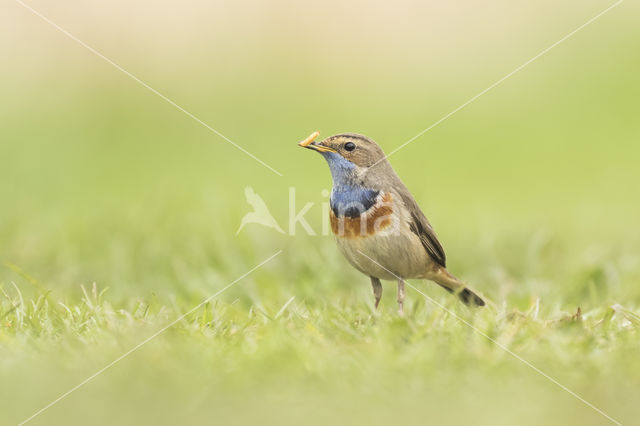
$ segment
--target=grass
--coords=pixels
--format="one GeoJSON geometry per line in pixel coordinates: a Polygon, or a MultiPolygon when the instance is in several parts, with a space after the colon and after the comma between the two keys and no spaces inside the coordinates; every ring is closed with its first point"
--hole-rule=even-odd
{"type": "Polygon", "coordinates": [[[299,225],[294,236],[250,224],[236,236],[242,216],[249,210],[243,190],[250,185],[266,202],[282,228],[288,231],[289,187],[296,188],[296,212],[311,201],[307,222],[320,234],[330,176],[322,160],[294,144],[317,128],[323,136],[353,130],[372,136],[389,152],[604,8],[601,4],[543,5],[417,10],[388,6],[364,11],[324,6],[311,11],[292,4],[267,16],[259,9],[230,5],[223,11],[199,5],[194,16],[177,14],[178,5],[127,6],[126,16],[104,4],[98,21],[51,6],[44,13],[281,172],[280,178],[97,58],[19,9],[2,14],[7,66],[1,69],[0,142],[0,424],[18,424],[132,349],[137,349],[33,419],[29,424],[387,424],[609,424],[613,422],[504,350],[505,347],[622,424],[638,424],[640,325],[640,200],[635,196],[640,179],[637,108],[637,5],[626,1],[390,158],[435,227],[447,253],[449,269],[495,302],[495,307],[472,311],[432,284],[411,282],[445,309],[408,287],[405,317],[396,315],[394,283],[385,283],[381,309],[375,312],[369,282],[341,258],[331,236],[306,234],[299,225]],[[283,253],[190,313],[191,309],[281,249],[283,253]],[[331,31],[299,31],[310,15],[327,22],[331,31]]]}
{"type": "MultiPolygon", "coordinates": [[[[167,424],[180,421],[203,421],[213,415],[219,422],[271,421],[321,423],[337,418],[345,422],[366,420],[378,425],[399,417],[410,423],[422,423],[426,417],[435,422],[509,424],[516,418],[533,425],[545,417],[554,422],[607,423],[606,419],[459,320],[466,321],[501,345],[508,348],[622,423],[632,423],[636,413],[628,403],[636,398],[640,374],[635,358],[640,349],[638,305],[609,305],[597,301],[607,298],[607,289],[598,288],[609,273],[626,282],[637,278],[637,268],[628,276],[619,262],[588,270],[569,271],[576,284],[565,287],[566,300],[582,300],[581,305],[516,294],[509,297],[513,302],[477,311],[468,309],[437,289],[414,283],[450,313],[409,288],[407,314],[402,318],[395,313],[393,286],[387,288],[381,311],[374,312],[366,279],[337,266],[341,260],[329,254],[328,288],[321,291],[308,265],[289,265],[287,252],[188,315],[35,420],[33,424],[67,422],[110,423],[114,421],[167,424]],[[343,274],[355,284],[346,288],[337,275],[343,274]],[[289,270],[285,277],[278,278],[279,270],[289,270]]],[[[0,305],[3,376],[2,399],[16,402],[2,411],[6,422],[15,424],[183,315],[234,278],[232,271],[217,279],[209,292],[195,291],[136,297],[110,297],[110,291],[93,283],[58,295],[14,265],[4,265],[13,272],[15,281],[2,284],[0,305]]]]}

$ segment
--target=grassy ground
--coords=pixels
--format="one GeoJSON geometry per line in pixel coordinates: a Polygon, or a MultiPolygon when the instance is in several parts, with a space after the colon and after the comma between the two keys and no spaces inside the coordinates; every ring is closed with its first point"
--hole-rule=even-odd
{"type": "MultiPolygon", "coordinates": [[[[362,279],[361,289],[340,290],[333,285],[314,296],[308,291],[296,292],[295,287],[318,287],[317,279],[300,267],[290,274],[301,277],[295,284],[282,284],[277,271],[288,266],[284,255],[222,296],[205,304],[36,419],[34,423],[114,423],[170,424],[183,421],[200,422],[213,418],[223,423],[268,422],[305,422],[322,424],[336,419],[384,424],[399,418],[413,425],[429,421],[450,423],[511,424],[516,418],[524,424],[537,424],[541,418],[560,423],[607,424],[603,417],[500,348],[495,342],[511,350],[623,423],[633,424],[636,413],[630,402],[638,397],[638,314],[625,307],[586,302],[581,314],[571,305],[538,300],[523,312],[512,308],[486,309],[475,314],[434,292],[429,292],[459,319],[412,291],[406,317],[395,315],[393,297],[386,297],[381,313],[374,313],[362,279]],[[491,338],[493,343],[460,321],[460,317],[491,338]]],[[[18,286],[3,285],[2,320],[3,382],[2,401],[11,401],[2,412],[6,423],[14,423],[95,372],[170,323],[199,302],[199,292],[165,301],[153,295],[116,303],[95,285],[62,297],[45,293],[33,300],[24,299],[18,286]]]]}
{"type": "Polygon", "coordinates": [[[561,9],[551,1],[513,8],[506,1],[478,11],[471,3],[459,10],[338,9],[338,3],[310,11],[301,6],[279,5],[247,15],[245,8],[209,9],[214,6],[115,7],[68,14],[57,6],[34,2],[34,6],[281,172],[276,175],[18,6],[2,5],[2,49],[7,65],[0,70],[2,93],[0,143],[0,425],[21,422],[104,367],[109,368],[32,420],[31,424],[307,423],[432,424],[612,424],[611,420],[560,387],[553,379],[622,424],[637,424],[640,393],[640,226],[637,99],[639,93],[637,7],[627,1],[390,158],[434,225],[447,251],[450,270],[495,301],[495,307],[471,311],[426,281],[411,283],[428,297],[408,288],[406,316],[396,315],[393,283],[387,283],[380,311],[374,311],[368,279],[353,271],[321,229],[329,173],[321,159],[294,144],[317,128],[325,135],[354,130],[371,136],[390,151],[606,7],[607,3],[578,1],[561,9]],[[281,227],[288,231],[289,187],[296,188],[296,210],[312,201],[307,219],[318,235],[308,235],[299,225],[294,236],[250,224],[236,236],[241,217],[250,210],[243,193],[248,185],[264,198],[281,227]],[[280,250],[281,254],[200,307],[193,308],[280,250]],[[309,12],[318,18],[322,31],[302,31],[309,12]],[[513,354],[545,372],[546,378],[513,354]]]}

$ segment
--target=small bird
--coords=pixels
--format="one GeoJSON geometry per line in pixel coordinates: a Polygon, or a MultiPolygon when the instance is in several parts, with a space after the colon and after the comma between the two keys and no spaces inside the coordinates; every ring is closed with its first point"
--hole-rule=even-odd
{"type": "Polygon", "coordinates": [[[447,271],[445,253],[432,227],[409,191],[394,170],[380,147],[372,140],[362,135],[351,133],[338,134],[315,143],[319,132],[315,132],[298,145],[320,153],[327,162],[332,176],[333,184],[330,199],[330,219],[332,231],[335,235],[339,249],[352,266],[370,278],[377,309],[381,299],[382,291],[381,280],[397,280],[397,300],[399,313],[403,312],[405,279],[425,279],[433,281],[451,293],[456,294],[465,304],[473,306],[485,306],[484,300],[458,279],[447,271]]]}

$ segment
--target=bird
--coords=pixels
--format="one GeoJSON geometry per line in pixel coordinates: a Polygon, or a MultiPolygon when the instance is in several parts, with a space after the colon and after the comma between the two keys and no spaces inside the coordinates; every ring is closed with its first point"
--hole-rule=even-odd
{"type": "Polygon", "coordinates": [[[405,279],[424,279],[434,282],[449,292],[457,295],[461,301],[467,305],[477,307],[486,305],[484,299],[447,270],[445,252],[434,230],[410,192],[394,170],[380,146],[370,138],[356,133],[341,133],[316,142],[319,132],[315,132],[298,144],[303,147],[320,153],[328,163],[333,183],[329,200],[331,229],[336,238],[339,250],[353,267],[370,278],[377,310],[382,296],[382,280],[397,281],[397,295],[398,313],[403,314],[405,294],[405,279]]]}

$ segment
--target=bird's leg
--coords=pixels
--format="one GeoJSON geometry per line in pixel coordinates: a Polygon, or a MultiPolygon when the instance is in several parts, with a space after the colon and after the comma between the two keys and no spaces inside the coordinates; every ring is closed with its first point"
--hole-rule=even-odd
{"type": "Polygon", "coordinates": [[[375,297],[375,308],[377,309],[381,299],[382,293],[382,287],[381,283],[379,279],[375,277],[370,277],[374,295],[375,297]]]}
{"type": "Polygon", "coordinates": [[[405,283],[403,279],[399,277],[398,281],[397,298],[398,306],[398,310],[399,314],[403,315],[403,307],[405,292],[405,283]]]}

